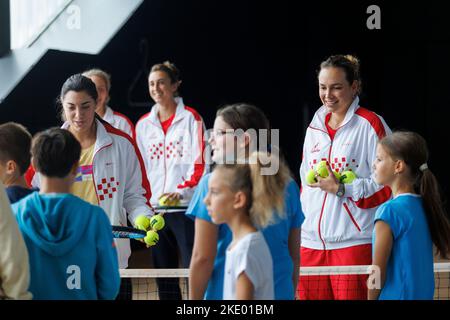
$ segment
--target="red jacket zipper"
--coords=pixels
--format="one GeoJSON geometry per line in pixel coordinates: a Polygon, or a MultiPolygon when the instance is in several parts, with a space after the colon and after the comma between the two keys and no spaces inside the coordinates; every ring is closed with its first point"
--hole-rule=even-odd
{"type": "Polygon", "coordinates": [[[343,204],[343,205],[349,216],[355,226],[358,230],[360,233],[361,231],[361,230],[359,226],[351,213],[351,212],[348,207],[346,203],[343,204]]]}

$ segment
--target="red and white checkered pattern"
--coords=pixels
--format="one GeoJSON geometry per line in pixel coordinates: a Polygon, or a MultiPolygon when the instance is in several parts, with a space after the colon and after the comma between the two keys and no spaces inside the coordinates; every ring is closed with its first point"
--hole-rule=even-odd
{"type": "Polygon", "coordinates": [[[97,185],[98,196],[100,201],[104,201],[106,199],[112,199],[114,193],[117,192],[117,189],[119,185],[119,181],[116,181],[114,177],[111,177],[109,180],[105,178],[102,179],[100,184],[97,185]]]}
{"type": "MultiPolygon", "coordinates": [[[[340,173],[347,170],[352,171],[360,166],[356,163],[356,159],[351,159],[351,163],[348,163],[346,157],[341,157],[343,158],[337,158],[331,159],[332,161],[330,165],[331,165],[332,170],[333,170],[340,173]]],[[[311,169],[314,169],[317,164],[321,161],[327,161],[326,157],[321,159],[313,159],[312,164],[310,161],[309,165],[311,169]]]]}

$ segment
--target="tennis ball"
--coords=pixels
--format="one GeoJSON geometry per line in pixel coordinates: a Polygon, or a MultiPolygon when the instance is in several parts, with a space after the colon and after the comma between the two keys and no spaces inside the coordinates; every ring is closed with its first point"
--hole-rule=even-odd
{"type": "Polygon", "coordinates": [[[169,200],[167,196],[162,196],[159,200],[159,206],[178,206],[180,204],[180,200],[178,199],[169,200]]]}
{"type": "Polygon", "coordinates": [[[341,176],[341,182],[343,182],[345,184],[350,184],[352,183],[355,178],[356,180],[356,174],[352,171],[344,171],[341,176]]]}
{"type": "Polygon", "coordinates": [[[327,163],[326,161],[322,161],[317,164],[316,169],[317,174],[321,177],[324,178],[328,177],[329,173],[327,167],[327,163]]]}
{"type": "Polygon", "coordinates": [[[316,176],[316,172],[315,171],[311,169],[306,175],[306,180],[307,184],[312,184],[317,182],[316,176]]]}
{"type": "Polygon", "coordinates": [[[150,230],[149,232],[148,230],[146,237],[145,236],[144,241],[148,246],[152,246],[156,245],[159,240],[159,236],[156,231],[150,230]]]}
{"type": "Polygon", "coordinates": [[[150,220],[150,226],[154,231],[158,231],[162,229],[165,225],[165,221],[163,217],[160,215],[154,215],[150,220]]]}
{"type": "Polygon", "coordinates": [[[151,222],[149,218],[144,215],[140,215],[135,219],[134,224],[138,230],[139,229],[142,230],[147,231],[150,226],[151,222]]]}

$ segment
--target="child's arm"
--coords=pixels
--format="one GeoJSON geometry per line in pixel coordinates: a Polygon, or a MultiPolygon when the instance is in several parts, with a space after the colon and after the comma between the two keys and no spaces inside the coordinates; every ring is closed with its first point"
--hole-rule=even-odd
{"type": "Polygon", "coordinates": [[[236,284],[236,300],[254,300],[254,287],[251,281],[244,271],[238,277],[236,284]]]}
{"type": "Polygon", "coordinates": [[[375,245],[374,252],[373,265],[380,267],[380,288],[368,290],[368,300],[377,300],[381,291],[384,286],[386,277],[387,265],[391,253],[393,242],[393,238],[392,231],[390,227],[386,222],[380,220],[375,223],[375,245]]]}
{"type": "Polygon", "coordinates": [[[194,300],[202,300],[206,291],[214,267],[214,263],[217,252],[218,227],[214,224],[200,218],[195,218],[195,237],[192,256],[190,265],[189,282],[189,299],[194,300]]]}

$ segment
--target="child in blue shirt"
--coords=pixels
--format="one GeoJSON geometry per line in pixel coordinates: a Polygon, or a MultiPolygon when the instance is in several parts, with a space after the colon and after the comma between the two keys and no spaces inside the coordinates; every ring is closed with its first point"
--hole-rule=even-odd
{"type": "MultiPolygon", "coordinates": [[[[222,300],[226,249],[232,241],[232,232],[226,224],[217,225],[213,223],[207,211],[204,201],[208,191],[208,184],[211,175],[207,174],[200,180],[186,213],[190,217],[195,218],[195,232],[194,247],[190,267],[189,284],[189,299],[222,300]]],[[[290,300],[295,299],[295,289],[298,281],[300,236],[300,227],[304,220],[304,216],[301,208],[299,189],[295,181],[290,178],[284,190],[284,216],[281,218],[275,215],[275,222],[261,230],[272,254],[275,299],[290,300]]],[[[243,103],[226,106],[218,111],[210,141],[213,153],[212,159],[217,164],[232,163],[234,157],[240,154],[248,155],[252,145],[259,142],[248,133],[253,129],[257,132],[263,131],[268,135],[268,139],[264,142],[270,145],[270,125],[264,113],[254,106],[243,103]],[[239,131],[243,131],[238,139],[239,131]],[[237,155],[232,153],[237,150],[237,155]]],[[[274,147],[272,151],[277,152],[274,147]]]]}
{"type": "Polygon", "coordinates": [[[369,282],[369,299],[392,300],[416,300],[433,299],[434,291],[433,250],[433,242],[442,257],[447,258],[450,247],[450,224],[445,212],[440,198],[437,180],[427,165],[428,153],[425,140],[418,134],[411,132],[397,132],[382,139],[378,144],[376,158],[374,164],[374,173],[377,183],[388,186],[392,189],[393,199],[380,206],[376,212],[373,239],[373,265],[379,267],[381,278],[381,288],[370,288],[369,282]]]}
{"type": "Polygon", "coordinates": [[[38,134],[33,140],[31,153],[33,166],[41,177],[41,193],[35,192],[14,204],[13,209],[28,250],[30,267],[30,290],[35,300],[114,299],[118,293],[120,282],[117,254],[114,245],[111,226],[108,217],[100,207],[92,205],[70,194],[70,188],[76,176],[81,149],[79,142],[69,131],[57,128],[53,128],[38,134]]]}

